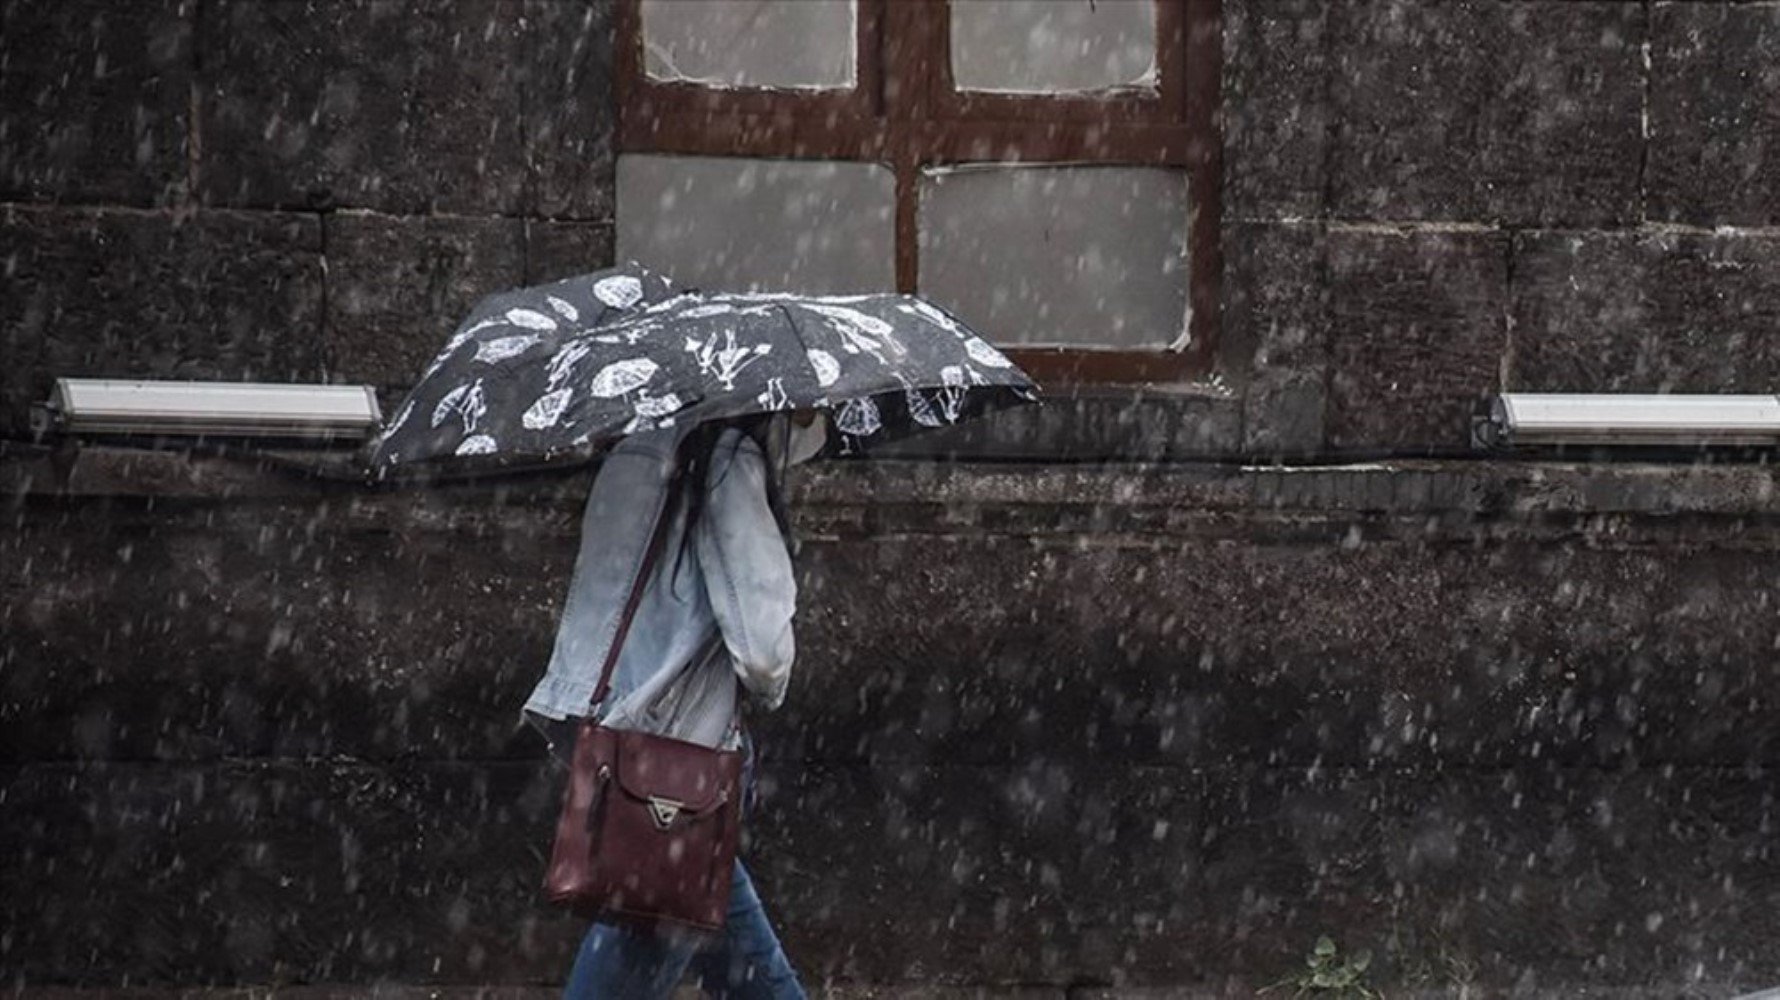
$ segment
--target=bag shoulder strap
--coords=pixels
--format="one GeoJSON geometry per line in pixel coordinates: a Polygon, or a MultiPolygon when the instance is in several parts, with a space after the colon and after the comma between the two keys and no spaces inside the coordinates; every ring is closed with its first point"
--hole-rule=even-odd
{"type": "Polygon", "coordinates": [[[611,644],[606,655],[598,683],[590,699],[588,715],[592,717],[609,692],[611,676],[624,645],[647,583],[660,556],[679,495],[678,473],[676,473],[676,483],[667,490],[640,567],[634,580],[611,644]]]}

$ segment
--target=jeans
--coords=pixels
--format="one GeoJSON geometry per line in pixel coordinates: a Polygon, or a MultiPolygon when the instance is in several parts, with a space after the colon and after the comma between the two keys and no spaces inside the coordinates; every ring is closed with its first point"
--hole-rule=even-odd
{"type": "Polygon", "coordinates": [[[803,1000],[805,993],[778,941],[745,868],[737,860],[726,925],[718,935],[700,935],[672,930],[655,931],[614,924],[596,923],[590,928],[579,950],[564,993],[564,1000],[651,1000],[669,997],[689,969],[694,973],[707,996],[737,1000],[803,1000]]]}

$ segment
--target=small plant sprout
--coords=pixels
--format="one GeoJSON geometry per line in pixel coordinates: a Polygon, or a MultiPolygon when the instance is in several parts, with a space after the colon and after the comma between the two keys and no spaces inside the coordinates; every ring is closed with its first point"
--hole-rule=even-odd
{"type": "Polygon", "coordinates": [[[1344,958],[1334,941],[1326,935],[1319,938],[1305,960],[1306,968],[1262,989],[1261,994],[1288,989],[1290,997],[1340,998],[1344,1000],[1382,1000],[1382,994],[1365,982],[1365,974],[1371,963],[1371,952],[1364,949],[1344,958]]]}

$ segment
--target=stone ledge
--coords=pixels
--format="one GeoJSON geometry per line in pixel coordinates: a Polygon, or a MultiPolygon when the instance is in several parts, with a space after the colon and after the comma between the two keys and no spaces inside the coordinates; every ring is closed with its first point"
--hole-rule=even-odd
{"type": "MultiPolygon", "coordinates": [[[[1303,512],[1418,514],[1458,513],[1513,516],[1627,514],[1764,516],[1780,514],[1775,468],[1764,463],[1672,464],[1652,462],[1600,463],[1481,457],[1476,460],[1408,459],[1338,465],[1241,465],[1211,462],[1058,464],[885,460],[819,462],[793,475],[792,500],[823,517],[850,509],[925,509],[937,527],[994,527],[978,516],[982,508],[1082,508],[1097,512],[1090,527],[1111,531],[1140,511],[1303,512]]],[[[0,494],[18,499],[158,498],[205,501],[347,499],[362,512],[490,503],[577,507],[586,494],[587,467],[519,469],[501,476],[438,476],[369,483],[353,452],[334,450],[187,451],[106,446],[52,447],[0,442],[0,494]]]]}

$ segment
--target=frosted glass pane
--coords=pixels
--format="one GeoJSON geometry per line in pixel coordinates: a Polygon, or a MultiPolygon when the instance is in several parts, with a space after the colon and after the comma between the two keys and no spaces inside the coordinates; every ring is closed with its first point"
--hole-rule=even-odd
{"type": "Polygon", "coordinates": [[[1138,88],[1155,90],[1157,79],[1156,0],[965,0],[950,4],[951,65],[958,90],[1012,93],[1073,93],[1138,88]]]}
{"type": "Polygon", "coordinates": [[[922,178],[919,213],[920,283],[922,293],[955,312],[997,343],[1160,348],[1184,337],[1188,304],[1188,192],[1185,172],[1166,168],[1083,167],[991,167],[928,171],[922,178]]]}
{"type": "Polygon", "coordinates": [[[650,79],[725,87],[812,89],[850,89],[854,86],[856,38],[854,0],[643,0],[641,8],[645,72],[650,79]]]}
{"type": "Polygon", "coordinates": [[[789,290],[830,293],[894,289],[894,176],[881,164],[630,154],[619,157],[617,169],[617,249],[620,260],[633,259],[668,274],[677,284],[722,291],[789,290]]]}

